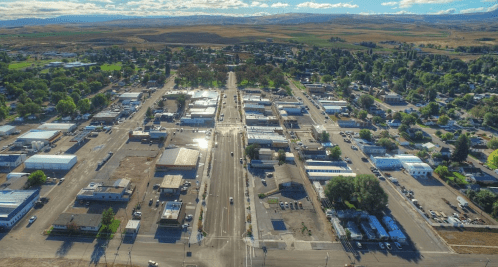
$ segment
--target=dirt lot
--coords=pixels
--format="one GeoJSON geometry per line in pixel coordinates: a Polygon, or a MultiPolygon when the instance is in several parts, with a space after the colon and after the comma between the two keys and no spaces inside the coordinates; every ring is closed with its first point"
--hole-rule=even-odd
{"type": "Polygon", "coordinates": [[[450,245],[455,252],[462,254],[498,254],[498,233],[488,232],[459,231],[439,231],[440,236],[444,238],[446,242],[450,245]],[[481,246],[492,246],[490,247],[479,247],[481,246]]]}
{"type": "Polygon", "coordinates": [[[493,255],[498,254],[498,248],[489,248],[469,247],[456,247],[454,246],[452,247],[454,251],[460,254],[484,254],[493,255]]]}
{"type": "Polygon", "coordinates": [[[320,224],[318,221],[318,217],[315,211],[307,209],[309,210],[300,210],[297,217],[295,212],[282,212],[282,216],[287,226],[287,230],[293,233],[293,237],[297,240],[310,241],[326,241],[331,239],[327,232],[320,228],[320,224]]]}

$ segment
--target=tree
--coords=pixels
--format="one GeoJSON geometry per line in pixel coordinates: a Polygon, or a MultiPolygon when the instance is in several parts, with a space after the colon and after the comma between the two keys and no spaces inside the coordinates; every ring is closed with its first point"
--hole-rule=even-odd
{"type": "Polygon", "coordinates": [[[449,176],[450,174],[450,173],[447,166],[439,165],[435,170],[434,172],[440,176],[441,178],[445,178],[449,176]]]}
{"type": "Polygon", "coordinates": [[[348,177],[338,176],[328,182],[325,188],[325,193],[331,202],[338,201],[346,201],[350,200],[354,192],[354,187],[352,181],[352,179],[348,177]]]}
{"type": "Polygon", "coordinates": [[[385,122],[380,116],[374,116],[372,119],[373,123],[377,125],[381,124],[385,122]]]}
{"type": "Polygon", "coordinates": [[[328,74],[327,74],[323,76],[322,77],[322,82],[327,83],[331,82],[333,80],[333,76],[332,76],[328,74]]]}
{"type": "Polygon", "coordinates": [[[93,108],[99,108],[103,107],[107,105],[107,99],[105,95],[101,93],[97,93],[91,100],[91,104],[93,108]]]}
{"type": "Polygon", "coordinates": [[[358,118],[364,120],[367,116],[368,114],[366,110],[361,110],[358,114],[358,118]]]}
{"type": "Polygon", "coordinates": [[[29,185],[31,186],[35,186],[40,185],[46,182],[47,177],[43,171],[41,170],[37,170],[29,175],[28,180],[29,185]]]}
{"type": "Polygon", "coordinates": [[[77,108],[80,112],[84,114],[89,112],[91,108],[91,104],[89,99],[80,99],[77,104],[77,108]]]}
{"type": "Polygon", "coordinates": [[[153,113],[151,107],[149,106],[146,112],[146,117],[148,118],[152,118],[153,117],[153,113]]]}
{"type": "Polygon", "coordinates": [[[181,94],[181,95],[177,97],[176,102],[179,108],[183,107],[185,105],[186,97],[184,94],[181,94]]]}
{"type": "Polygon", "coordinates": [[[428,157],[429,155],[427,151],[425,150],[421,150],[417,152],[416,155],[418,157],[424,159],[428,157]]]}
{"type": "Polygon", "coordinates": [[[437,123],[439,124],[437,125],[447,125],[448,121],[449,123],[450,118],[446,115],[441,115],[439,118],[437,123]]]}
{"type": "Polygon", "coordinates": [[[361,139],[365,139],[366,140],[371,141],[372,137],[372,134],[370,130],[366,129],[362,129],[361,131],[360,129],[359,135],[361,139]]]}
{"type": "Polygon", "coordinates": [[[380,132],[379,135],[380,138],[389,138],[390,136],[389,132],[386,130],[384,130],[380,132]]]}
{"type": "Polygon", "coordinates": [[[158,103],[158,107],[161,108],[163,108],[165,105],[164,101],[160,100],[158,103]]]}
{"type": "Polygon", "coordinates": [[[102,216],[101,223],[104,228],[104,229],[108,229],[108,228],[112,223],[114,220],[114,215],[115,215],[112,208],[111,207],[108,209],[103,211],[102,216]]]}
{"type": "Polygon", "coordinates": [[[72,98],[71,97],[67,97],[64,99],[59,101],[57,105],[56,104],[56,108],[59,114],[63,116],[72,115],[76,110],[76,106],[72,98]]]}
{"type": "Polygon", "coordinates": [[[322,142],[326,142],[330,141],[330,134],[325,131],[323,131],[320,135],[320,139],[322,142]]]}
{"type": "Polygon", "coordinates": [[[245,155],[247,155],[251,160],[254,159],[259,159],[259,153],[260,145],[256,143],[251,145],[250,145],[245,148],[245,155]]]}
{"type": "Polygon", "coordinates": [[[354,185],[355,195],[360,208],[369,212],[376,212],[380,210],[385,207],[388,201],[388,196],[380,185],[379,180],[372,175],[360,174],[354,180],[354,185]]]}
{"type": "Polygon", "coordinates": [[[335,147],[330,148],[330,151],[329,158],[333,160],[336,160],[340,159],[341,154],[342,154],[341,150],[339,146],[335,146],[335,147]]]}
{"type": "Polygon", "coordinates": [[[96,92],[102,88],[102,83],[98,81],[94,81],[89,84],[89,89],[90,87],[91,92],[96,92]]]}
{"type": "Polygon", "coordinates": [[[493,138],[489,140],[486,145],[487,145],[488,148],[493,149],[497,149],[498,147],[498,138],[493,138]]]}
{"type": "Polygon", "coordinates": [[[278,159],[280,163],[284,163],[286,160],[286,155],[284,150],[283,149],[279,149],[281,150],[278,150],[278,159]]]}
{"type": "Polygon", "coordinates": [[[370,95],[364,94],[362,95],[361,95],[358,101],[359,105],[364,108],[368,109],[371,105],[373,105],[375,101],[373,97],[370,95]]]}
{"type": "Polygon", "coordinates": [[[461,134],[455,143],[455,149],[452,155],[451,156],[451,160],[458,162],[461,162],[466,160],[468,156],[470,148],[470,141],[467,135],[465,134],[461,134]]]}
{"type": "Polygon", "coordinates": [[[491,213],[491,212],[493,208],[493,204],[496,200],[496,196],[491,192],[487,190],[480,190],[480,191],[476,193],[473,199],[477,204],[483,208],[485,212],[491,213]]]}
{"type": "Polygon", "coordinates": [[[388,138],[381,138],[377,141],[377,145],[381,146],[387,149],[388,150],[393,150],[397,148],[397,145],[392,141],[388,138]]]}

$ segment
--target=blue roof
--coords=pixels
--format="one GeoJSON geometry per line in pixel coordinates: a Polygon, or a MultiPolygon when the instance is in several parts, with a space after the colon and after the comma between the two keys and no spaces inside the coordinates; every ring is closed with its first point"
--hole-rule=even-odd
{"type": "Polygon", "coordinates": [[[0,162],[16,162],[21,156],[20,154],[0,154],[0,162]]]}
{"type": "Polygon", "coordinates": [[[244,105],[244,107],[251,108],[264,108],[264,107],[263,105],[251,104],[248,104],[244,105]]]}
{"type": "Polygon", "coordinates": [[[379,237],[388,237],[388,235],[384,228],[380,223],[377,218],[373,215],[371,215],[368,217],[369,221],[371,227],[376,230],[379,237]]]}
{"type": "Polygon", "coordinates": [[[332,143],[330,142],[325,142],[327,143],[322,143],[322,146],[325,147],[333,147],[332,143]]]}

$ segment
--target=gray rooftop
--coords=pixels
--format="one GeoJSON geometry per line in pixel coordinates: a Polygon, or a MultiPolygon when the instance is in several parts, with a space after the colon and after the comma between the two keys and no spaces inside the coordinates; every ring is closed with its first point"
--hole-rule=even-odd
{"type": "Polygon", "coordinates": [[[100,225],[101,223],[102,215],[100,214],[79,214],[63,213],[59,215],[59,217],[54,221],[53,225],[68,225],[69,223],[73,223],[77,225],[77,226],[96,227],[100,225]]]}

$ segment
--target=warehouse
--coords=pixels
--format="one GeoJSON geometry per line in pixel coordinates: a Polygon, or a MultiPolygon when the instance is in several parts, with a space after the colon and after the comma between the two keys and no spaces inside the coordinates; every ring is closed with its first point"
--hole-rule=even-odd
{"type": "Polygon", "coordinates": [[[4,126],[0,126],[0,136],[10,135],[15,133],[16,132],[16,128],[15,126],[7,125],[2,125],[4,126]]]}
{"type": "Polygon", "coordinates": [[[39,190],[0,190],[0,227],[8,228],[12,228],[33,206],[39,198],[39,190]]]}
{"type": "Polygon", "coordinates": [[[313,172],[332,173],[352,173],[352,169],[350,167],[346,166],[308,166],[310,165],[306,166],[305,167],[306,172],[310,173],[313,172]]]}
{"type": "Polygon", "coordinates": [[[344,111],[344,108],[340,106],[334,106],[326,105],[325,107],[324,105],[325,112],[328,114],[333,114],[340,113],[344,111]]]}
{"type": "Polygon", "coordinates": [[[378,169],[383,170],[393,170],[398,169],[402,167],[401,163],[398,158],[392,157],[376,157],[372,156],[369,158],[373,161],[372,162],[378,169]]]}
{"type": "Polygon", "coordinates": [[[348,177],[352,179],[356,177],[356,173],[340,173],[320,172],[307,172],[308,176],[311,181],[328,181],[333,179],[339,176],[348,177]]]}
{"type": "Polygon", "coordinates": [[[58,131],[56,130],[63,132],[63,133],[70,132],[74,131],[77,127],[77,125],[76,124],[68,123],[45,123],[36,128],[39,130],[45,130],[58,131]]]}
{"type": "Polygon", "coordinates": [[[92,117],[92,119],[93,121],[110,123],[114,122],[118,118],[121,116],[122,112],[120,111],[102,111],[92,117]]]}
{"type": "Polygon", "coordinates": [[[425,178],[432,175],[432,169],[428,164],[424,163],[403,163],[403,166],[405,169],[410,175],[425,178]]]}
{"type": "Polygon", "coordinates": [[[71,169],[77,162],[77,156],[73,155],[34,155],[25,161],[25,169],[42,170],[62,170],[66,171],[71,169]]]}
{"type": "Polygon", "coordinates": [[[395,155],[394,157],[399,160],[401,164],[406,163],[422,163],[422,162],[419,157],[413,155],[405,154],[395,155]]]}
{"type": "Polygon", "coordinates": [[[41,142],[45,145],[52,143],[59,139],[62,135],[61,131],[56,130],[54,131],[35,130],[31,130],[18,137],[14,143],[15,146],[20,147],[27,145],[31,145],[33,141],[34,142],[41,142]]]}
{"type": "Polygon", "coordinates": [[[139,101],[142,97],[142,93],[140,92],[127,92],[129,93],[124,93],[119,96],[119,100],[122,101],[126,100],[135,101],[139,101]]]}
{"type": "Polygon", "coordinates": [[[163,153],[160,158],[156,163],[156,170],[167,170],[171,169],[176,170],[191,170],[196,168],[199,158],[200,152],[197,150],[182,148],[175,148],[171,149],[166,149],[163,153]]]}
{"type": "Polygon", "coordinates": [[[180,190],[181,184],[182,186],[183,176],[181,175],[167,175],[165,176],[164,176],[163,180],[159,188],[159,191],[163,194],[175,194],[179,192],[180,190]]]}
{"type": "Polygon", "coordinates": [[[6,167],[15,168],[23,163],[26,159],[26,154],[0,154],[0,166],[2,167],[6,167]]]}

